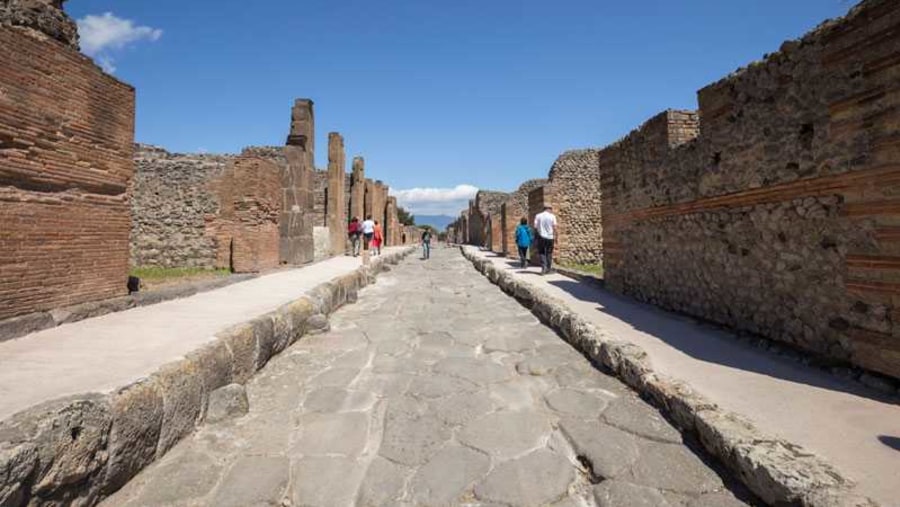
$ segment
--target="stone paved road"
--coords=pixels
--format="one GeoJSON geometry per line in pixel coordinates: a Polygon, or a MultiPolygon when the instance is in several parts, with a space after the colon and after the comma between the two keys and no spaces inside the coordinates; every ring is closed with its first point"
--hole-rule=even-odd
{"type": "Polygon", "coordinates": [[[723,485],[723,480],[684,445],[678,432],[617,380],[602,374],[523,308],[482,277],[455,250],[437,249],[429,262],[411,258],[362,292],[358,302],[334,314],[331,332],[304,339],[274,360],[247,385],[251,411],[241,418],[202,427],[103,504],[136,506],[173,505],[246,506],[255,505],[500,505],[728,507],[746,505],[723,485]]]}

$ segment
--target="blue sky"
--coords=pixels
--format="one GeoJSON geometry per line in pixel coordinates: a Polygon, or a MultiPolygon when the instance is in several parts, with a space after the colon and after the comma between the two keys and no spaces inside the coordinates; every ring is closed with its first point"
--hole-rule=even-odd
{"type": "Polygon", "coordinates": [[[344,133],[349,155],[365,155],[368,175],[388,182],[414,211],[429,213],[456,210],[475,187],[510,191],[527,178],[544,177],[558,154],[568,149],[607,145],[665,108],[696,108],[696,90],[812,29],[823,20],[844,14],[854,4],[846,0],[633,0],[629,2],[601,0],[458,0],[451,2],[419,0],[259,0],[255,2],[71,0],[66,10],[88,30],[81,47],[137,89],[137,141],[161,145],[172,151],[236,152],[246,145],[282,144],[289,128],[290,108],[294,97],[311,97],[316,103],[317,166],[327,165],[327,132],[335,130],[344,133]]]}

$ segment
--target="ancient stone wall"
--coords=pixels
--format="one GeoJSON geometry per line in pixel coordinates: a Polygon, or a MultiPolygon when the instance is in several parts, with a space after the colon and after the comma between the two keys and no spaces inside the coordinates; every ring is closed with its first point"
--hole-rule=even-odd
{"type": "Polygon", "coordinates": [[[350,199],[350,209],[349,218],[358,218],[361,222],[365,217],[365,163],[363,157],[354,157],[352,164],[351,182],[350,189],[351,194],[350,199]]]}
{"type": "MultiPolygon", "coordinates": [[[[533,228],[536,216],[543,211],[546,205],[553,206],[555,202],[553,188],[550,184],[534,187],[528,194],[528,224],[533,228]]],[[[540,259],[539,252],[536,245],[530,249],[529,253],[531,257],[532,264],[536,265],[540,265],[540,259]]],[[[553,256],[554,260],[558,260],[558,251],[554,248],[553,256]]],[[[535,232],[535,238],[537,237],[535,232]]]]}
{"type": "Polygon", "coordinates": [[[313,102],[308,99],[297,99],[292,109],[291,128],[284,151],[287,164],[282,173],[282,188],[283,196],[280,216],[278,222],[280,229],[280,255],[282,263],[296,265],[308,263],[314,261],[314,247],[313,232],[314,220],[313,209],[314,205],[313,196],[315,166],[314,159],[314,119],[313,102]]]}
{"type": "Polygon", "coordinates": [[[218,247],[215,232],[215,222],[219,215],[220,201],[215,184],[224,174],[226,166],[235,157],[226,155],[174,154],[157,147],[137,144],[135,151],[135,174],[130,205],[132,220],[130,256],[132,266],[190,267],[211,268],[216,266],[218,247]]]}
{"type": "Polygon", "coordinates": [[[328,171],[317,171],[313,172],[313,193],[312,191],[313,203],[312,218],[314,227],[327,227],[327,200],[328,178],[328,171]]]}
{"type": "Polygon", "coordinates": [[[515,237],[515,231],[522,218],[527,218],[529,214],[529,193],[536,188],[545,185],[548,180],[542,179],[533,179],[525,182],[515,191],[511,193],[501,206],[500,217],[500,227],[502,231],[500,251],[506,255],[517,256],[517,251],[515,237]]]}
{"type": "Polygon", "coordinates": [[[602,194],[605,276],[607,287],[662,306],[786,342],[815,353],[900,378],[900,328],[893,326],[900,294],[900,234],[897,223],[900,147],[900,95],[894,92],[900,69],[900,16],[900,2],[865,1],[845,18],[827,23],[799,41],[786,42],[779,52],[699,92],[700,135],[696,139],[697,116],[689,112],[667,111],[599,154],[602,194]]]}
{"type": "Polygon", "coordinates": [[[343,136],[336,132],[330,132],[329,137],[329,159],[327,179],[326,199],[327,203],[326,224],[329,229],[329,237],[330,251],[332,255],[340,255],[345,253],[347,212],[349,204],[349,194],[344,190],[347,178],[346,171],[346,159],[343,136]]]}
{"type": "Polygon", "coordinates": [[[502,231],[500,225],[500,218],[501,206],[508,199],[509,194],[503,192],[484,190],[478,190],[474,203],[474,211],[478,216],[477,225],[481,228],[478,235],[481,241],[478,245],[483,246],[497,252],[501,252],[502,238],[502,231]]]}
{"type": "MultiPolygon", "coordinates": [[[[217,253],[217,266],[230,269],[236,273],[257,272],[277,267],[281,260],[281,239],[279,219],[282,214],[283,196],[283,172],[273,160],[247,155],[241,155],[228,164],[222,177],[215,184],[220,200],[220,209],[214,225],[218,248],[217,253]]],[[[309,244],[311,251],[314,244],[309,244]]]]}
{"type": "Polygon", "coordinates": [[[548,179],[553,188],[555,199],[553,212],[558,217],[558,235],[555,247],[555,257],[561,262],[585,264],[599,264],[602,259],[602,240],[601,195],[598,154],[596,149],[568,151],[559,156],[551,168],[548,179]]]}
{"type": "Polygon", "coordinates": [[[0,319],[125,294],[128,269],[128,240],[131,224],[127,193],[133,174],[134,89],[110,76],[76,50],[77,38],[74,25],[59,8],[62,2],[39,2],[18,0],[0,4],[0,319]]]}

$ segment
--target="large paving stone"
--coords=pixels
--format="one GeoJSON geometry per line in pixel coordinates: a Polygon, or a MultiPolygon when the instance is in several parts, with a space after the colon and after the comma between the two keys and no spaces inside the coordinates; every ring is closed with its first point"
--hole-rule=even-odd
{"type": "Polygon", "coordinates": [[[355,456],[360,454],[365,446],[368,434],[368,417],[367,413],[352,412],[335,414],[307,414],[301,417],[300,424],[301,437],[296,441],[293,451],[306,456],[341,455],[346,456],[355,456]]]}
{"type": "Polygon", "coordinates": [[[306,397],[303,403],[303,407],[304,411],[325,413],[344,412],[363,411],[371,409],[376,400],[374,394],[366,391],[348,390],[331,387],[326,387],[311,391],[306,397]]]}
{"type": "Polygon", "coordinates": [[[151,469],[150,479],[143,487],[140,493],[127,505],[132,506],[158,507],[181,505],[189,505],[210,493],[219,480],[223,466],[204,453],[191,452],[178,455],[178,461],[171,461],[151,469]]]}
{"type": "Polygon", "coordinates": [[[479,389],[478,385],[469,380],[448,375],[432,375],[426,374],[417,377],[412,381],[407,390],[408,395],[423,399],[432,399],[444,397],[460,393],[469,393],[474,392],[479,389]]]}
{"type": "Polygon", "coordinates": [[[163,416],[157,450],[157,457],[162,456],[183,437],[193,430],[201,413],[203,398],[203,387],[202,378],[199,373],[200,366],[196,359],[185,359],[163,366],[153,377],[163,395],[163,416]]]}
{"type": "Polygon", "coordinates": [[[625,395],[614,400],[603,414],[603,420],[616,427],[646,438],[663,442],[682,443],[681,433],[665,420],[658,411],[641,400],[633,396],[625,395]]]}
{"type": "Polygon", "coordinates": [[[411,480],[409,488],[413,502],[418,505],[432,505],[436,506],[457,505],[459,497],[476,480],[484,476],[490,467],[490,460],[487,455],[465,447],[451,445],[444,448],[418,470],[411,480]]]}
{"type": "Polygon", "coordinates": [[[290,463],[287,457],[254,456],[240,457],[232,466],[217,489],[210,504],[219,507],[234,507],[263,506],[267,505],[280,506],[284,497],[290,474],[290,463]]]}
{"type": "Polygon", "coordinates": [[[488,393],[482,392],[474,392],[455,395],[432,402],[432,408],[434,415],[446,423],[453,425],[463,425],[473,420],[481,417],[494,410],[496,405],[493,399],[488,393]]]}
{"type": "Polygon", "coordinates": [[[466,425],[457,437],[462,443],[481,450],[495,457],[504,458],[510,458],[521,455],[537,448],[547,440],[551,431],[551,427],[548,418],[544,415],[535,411],[521,411],[515,412],[503,411],[489,414],[466,425]]]}
{"type": "Polygon", "coordinates": [[[698,496],[687,501],[686,507],[741,507],[747,504],[738,499],[732,494],[726,491],[727,492],[721,492],[705,494],[698,496]]]}
{"type": "Polygon", "coordinates": [[[569,485],[574,480],[574,468],[566,459],[545,449],[541,449],[515,460],[505,462],[495,467],[485,479],[476,485],[474,491],[477,498],[484,501],[490,501],[519,506],[538,506],[548,504],[565,496],[569,485]]]}
{"type": "Polygon", "coordinates": [[[610,480],[602,482],[594,488],[594,496],[599,507],[669,507],[670,503],[665,498],[658,490],[621,481],[610,480]]]}
{"type": "Polygon", "coordinates": [[[214,423],[243,416],[249,411],[249,403],[246,391],[244,386],[239,384],[230,384],[217,389],[211,393],[210,392],[206,418],[207,422],[214,423]]]}
{"type": "Polygon", "coordinates": [[[360,487],[357,498],[357,504],[361,507],[377,507],[396,504],[398,499],[403,495],[406,482],[412,470],[381,457],[377,456],[370,465],[360,487]]]}
{"type": "Polygon", "coordinates": [[[545,399],[550,408],[559,413],[566,415],[593,419],[597,417],[605,410],[609,403],[608,397],[598,392],[588,392],[570,389],[559,389],[551,392],[545,395],[545,399]]]}
{"type": "Polygon", "coordinates": [[[362,478],[364,469],[355,459],[340,457],[308,457],[296,461],[292,468],[293,505],[302,506],[321,506],[352,505],[355,499],[358,485],[362,478]]]}
{"type": "Polygon", "coordinates": [[[484,352],[488,353],[496,351],[511,352],[523,352],[531,350],[535,348],[534,340],[528,336],[533,329],[525,328],[520,334],[493,336],[489,338],[484,342],[483,347],[484,352]]]}
{"type": "Polygon", "coordinates": [[[610,426],[593,421],[586,421],[574,419],[566,419],[560,422],[560,428],[572,444],[576,454],[588,460],[590,464],[595,477],[605,479],[615,478],[627,472],[639,457],[639,447],[636,438],[632,435],[610,426]]]}
{"type": "Polygon", "coordinates": [[[433,368],[434,372],[461,378],[474,383],[482,385],[492,383],[501,382],[508,379],[513,378],[514,374],[510,368],[492,362],[484,359],[449,357],[438,362],[433,368]]]}
{"type": "Polygon", "coordinates": [[[560,361],[558,358],[537,355],[539,356],[529,357],[516,364],[516,371],[521,375],[544,376],[552,374],[554,370],[565,363],[560,361]]]}
{"type": "Polygon", "coordinates": [[[401,464],[412,466],[424,463],[439,450],[450,437],[451,432],[448,426],[435,416],[427,413],[427,405],[405,398],[391,399],[385,416],[383,437],[379,451],[380,455],[401,464]]]}
{"type": "Polygon", "coordinates": [[[117,490],[141,470],[155,459],[163,416],[163,400],[159,388],[154,382],[140,381],[121,390],[115,395],[111,404],[112,424],[109,435],[109,456],[106,473],[105,488],[107,493],[117,490]]]}
{"type": "Polygon", "coordinates": [[[633,467],[628,480],[634,483],[681,493],[696,494],[720,490],[724,488],[721,478],[700,460],[696,455],[683,445],[667,444],[645,441],[640,443],[640,458],[633,467]]]}
{"type": "Polygon", "coordinates": [[[348,386],[359,374],[359,369],[353,368],[334,367],[324,371],[315,377],[310,381],[310,385],[314,387],[338,387],[343,388],[348,386]]]}

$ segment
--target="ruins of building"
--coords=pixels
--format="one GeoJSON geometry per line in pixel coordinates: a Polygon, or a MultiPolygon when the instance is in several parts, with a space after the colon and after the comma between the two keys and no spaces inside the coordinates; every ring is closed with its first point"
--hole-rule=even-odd
{"type": "Polygon", "coordinates": [[[548,175],[547,185],[552,186],[553,202],[553,213],[557,216],[558,222],[554,259],[558,262],[580,264],[600,264],[602,260],[602,242],[601,193],[598,154],[597,150],[590,149],[566,151],[556,159],[548,175]]]}
{"type": "Polygon", "coordinates": [[[900,236],[896,222],[899,148],[898,124],[900,97],[893,91],[900,68],[900,38],[886,35],[900,29],[900,3],[868,0],[840,20],[828,22],[801,39],[784,43],[779,52],[699,91],[699,112],[666,111],[600,153],[604,247],[604,270],[607,287],[648,302],[787,343],[828,358],[900,378],[900,328],[893,323],[900,291],[900,236]]]}
{"type": "Polygon", "coordinates": [[[499,252],[509,256],[516,256],[517,252],[515,232],[522,218],[528,219],[529,213],[528,196],[532,189],[545,185],[547,180],[541,179],[533,179],[525,182],[515,191],[510,193],[507,199],[502,203],[500,213],[500,227],[502,231],[501,243],[499,252]]]}
{"type": "Polygon", "coordinates": [[[133,174],[134,88],[103,72],[93,61],[79,52],[76,24],[61,10],[61,1],[12,2],[0,9],[0,225],[0,320],[86,301],[113,297],[127,293],[130,217],[127,194],[133,174]]]}

